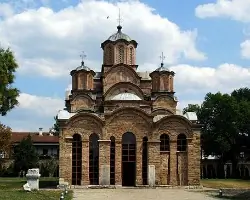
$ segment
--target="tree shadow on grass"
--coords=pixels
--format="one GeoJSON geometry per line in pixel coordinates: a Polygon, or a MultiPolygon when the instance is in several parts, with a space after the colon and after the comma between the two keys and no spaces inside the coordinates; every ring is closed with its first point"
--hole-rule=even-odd
{"type": "Polygon", "coordinates": [[[223,190],[223,194],[221,198],[217,192],[210,193],[209,196],[212,196],[217,198],[219,199],[238,200],[246,200],[250,199],[250,190],[240,190],[234,189],[236,190],[223,190]]]}
{"type": "Polygon", "coordinates": [[[40,180],[39,183],[39,188],[45,188],[43,189],[47,188],[51,188],[54,189],[58,187],[56,186],[60,183],[59,182],[58,180],[40,180]]]}

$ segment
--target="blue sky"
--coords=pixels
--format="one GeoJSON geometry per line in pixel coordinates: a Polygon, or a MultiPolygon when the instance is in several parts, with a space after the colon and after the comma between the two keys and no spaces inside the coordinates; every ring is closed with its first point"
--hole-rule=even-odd
{"type": "Polygon", "coordinates": [[[69,72],[80,64],[80,54],[83,49],[87,55],[86,64],[94,70],[99,71],[101,67],[102,55],[100,44],[116,31],[118,12],[118,6],[121,10],[123,31],[139,43],[137,51],[137,62],[140,66],[138,71],[151,71],[158,67],[160,63],[159,56],[163,50],[166,57],[165,64],[176,72],[175,89],[179,102],[178,108],[182,109],[189,103],[201,103],[206,93],[211,92],[230,92],[234,89],[242,87],[249,87],[250,83],[249,61],[250,57],[250,0],[199,0],[185,1],[181,0],[115,1],[100,1],[88,0],[78,1],[60,0],[56,1],[48,0],[0,0],[0,44],[4,47],[10,46],[15,53],[19,66],[16,76],[15,85],[20,89],[19,106],[11,111],[8,115],[0,118],[1,122],[10,126],[15,131],[37,131],[40,126],[47,130],[53,125],[53,118],[59,109],[63,109],[65,89],[69,87],[71,79],[69,72]]]}

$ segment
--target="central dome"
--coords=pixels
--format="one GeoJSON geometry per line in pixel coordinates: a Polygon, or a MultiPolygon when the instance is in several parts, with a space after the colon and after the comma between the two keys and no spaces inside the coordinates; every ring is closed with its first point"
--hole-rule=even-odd
{"type": "Polygon", "coordinates": [[[109,37],[108,40],[112,41],[116,41],[120,39],[126,40],[127,41],[131,41],[132,39],[127,35],[121,32],[122,26],[118,25],[120,26],[117,26],[118,31],[114,34],[109,37]]]}

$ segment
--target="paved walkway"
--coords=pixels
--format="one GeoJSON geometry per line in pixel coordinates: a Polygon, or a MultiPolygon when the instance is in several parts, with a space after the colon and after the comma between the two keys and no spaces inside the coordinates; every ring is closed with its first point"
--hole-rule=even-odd
{"type": "Polygon", "coordinates": [[[168,199],[173,200],[215,200],[216,198],[211,197],[201,192],[189,190],[179,189],[168,189],[158,188],[156,189],[75,189],[74,192],[74,200],[85,200],[83,199],[90,200],[164,200],[168,199]]]}

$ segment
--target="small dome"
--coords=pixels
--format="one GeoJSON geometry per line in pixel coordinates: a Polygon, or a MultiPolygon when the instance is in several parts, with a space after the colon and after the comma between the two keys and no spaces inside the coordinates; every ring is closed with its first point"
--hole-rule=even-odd
{"type": "Polygon", "coordinates": [[[132,93],[122,93],[118,94],[112,97],[111,100],[141,100],[141,98],[136,95],[132,93]]]}
{"type": "Polygon", "coordinates": [[[132,39],[127,35],[121,32],[122,27],[120,26],[121,25],[117,26],[118,31],[114,34],[109,37],[108,40],[112,41],[116,41],[120,39],[126,40],[127,41],[131,41],[132,39]]]}
{"type": "Polygon", "coordinates": [[[162,62],[161,67],[158,68],[154,71],[157,71],[161,72],[166,71],[170,72],[170,71],[166,66],[165,68],[162,62]]]}
{"type": "Polygon", "coordinates": [[[83,64],[85,63],[83,62],[82,61],[81,66],[78,67],[74,70],[78,71],[82,70],[91,71],[91,69],[83,64]]]}
{"type": "Polygon", "coordinates": [[[59,110],[58,115],[57,114],[58,119],[69,119],[71,117],[69,112],[65,110],[59,110]]]}

